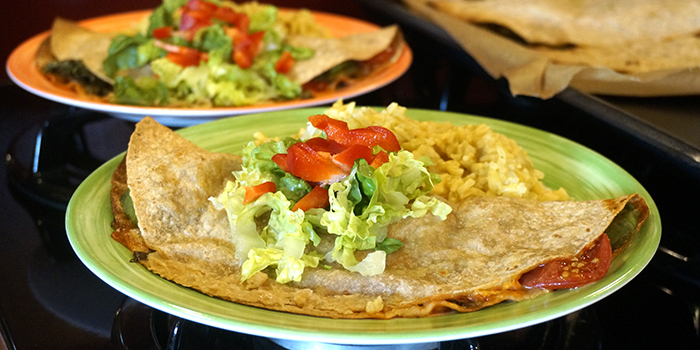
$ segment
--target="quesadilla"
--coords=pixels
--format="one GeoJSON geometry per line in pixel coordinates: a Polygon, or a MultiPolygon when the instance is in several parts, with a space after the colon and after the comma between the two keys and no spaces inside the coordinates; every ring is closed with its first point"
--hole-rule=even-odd
{"type": "Polygon", "coordinates": [[[321,26],[308,10],[284,10],[255,2],[239,4],[228,1],[214,3],[203,0],[177,0],[165,2],[134,28],[124,28],[118,33],[96,32],[64,19],[55,19],[50,40],[51,53],[55,59],[47,64],[45,60],[36,60],[46,74],[59,77],[59,81],[77,80],[89,92],[96,83],[111,87],[104,100],[111,103],[148,106],[191,107],[243,106],[313,97],[317,93],[339,89],[394,62],[401,53],[405,45],[396,26],[337,38],[331,37],[327,28],[321,26]],[[95,79],[72,79],[89,73],[95,79]]]}
{"type": "MultiPolygon", "coordinates": [[[[599,69],[598,76],[611,80],[612,87],[606,90],[615,95],[614,83],[628,80],[634,82],[652,81],[681,71],[700,66],[700,40],[697,35],[700,30],[700,3],[692,0],[670,1],[640,0],[627,1],[601,0],[566,1],[546,0],[527,1],[497,0],[474,1],[466,0],[403,0],[411,5],[421,4],[495,34],[500,38],[506,38],[518,47],[512,48],[514,57],[521,57],[529,63],[541,58],[538,64],[542,65],[543,60],[563,66],[557,74],[563,71],[577,72],[586,68],[599,69]],[[529,56],[520,52],[523,47],[533,54],[529,56]]],[[[533,68],[521,68],[525,73],[533,68]]],[[[483,62],[485,66],[494,62],[483,62]]],[[[509,73],[517,70],[510,68],[509,73]]]]}
{"type": "MultiPolygon", "coordinates": [[[[245,172],[249,156],[263,152],[253,143],[244,157],[205,151],[148,117],[136,126],[125,158],[113,175],[111,199],[115,217],[113,238],[133,252],[134,260],[162,277],[211,296],[266,309],[333,318],[367,318],[422,317],[454,311],[469,312],[508,300],[517,301],[536,297],[557,288],[555,278],[571,281],[564,276],[548,276],[551,284],[542,284],[538,267],[564,265],[572,275],[592,266],[595,271],[606,270],[610,260],[627,246],[648,216],[648,210],[641,196],[633,194],[618,198],[592,201],[548,201],[483,195],[452,203],[438,197],[413,199],[433,208],[436,214],[408,215],[403,219],[390,222],[379,242],[392,242],[395,248],[386,250],[383,271],[376,273],[364,273],[345,268],[343,261],[333,254],[338,238],[313,224],[318,240],[307,246],[305,254],[325,256],[316,267],[307,266],[297,280],[280,281],[280,269],[262,268],[244,279],[245,259],[249,260],[254,249],[243,255],[237,253],[241,230],[214,199],[228,193],[231,181],[251,180],[253,172],[245,172]],[[445,204],[452,208],[446,215],[439,215],[445,204]],[[608,255],[596,253],[608,243],[608,255]]],[[[268,210],[256,213],[257,234],[272,240],[264,223],[274,215],[268,210]]],[[[358,249],[351,252],[358,265],[368,260],[378,249],[358,249]]],[[[327,135],[333,134],[327,125],[335,122],[321,117],[309,120],[327,135]]],[[[376,168],[377,172],[385,163],[394,168],[395,152],[389,151],[392,158],[376,168]]],[[[356,158],[353,169],[369,162],[356,158]]],[[[561,284],[564,289],[576,285],[561,284]]]]}
{"type": "Polygon", "coordinates": [[[528,1],[508,0],[426,0],[430,4],[440,10],[472,23],[487,24],[495,24],[508,29],[529,43],[553,46],[573,45],[586,46],[611,45],[635,42],[656,42],[681,36],[694,35],[700,28],[700,3],[693,0],[660,1],[656,0],[629,0],[625,1],[605,0],[532,0],[528,1]]]}

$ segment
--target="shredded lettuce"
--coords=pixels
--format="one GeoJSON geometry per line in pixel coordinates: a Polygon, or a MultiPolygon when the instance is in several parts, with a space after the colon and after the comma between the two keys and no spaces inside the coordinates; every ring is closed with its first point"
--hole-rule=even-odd
{"type": "MultiPolygon", "coordinates": [[[[444,219],[451,211],[449,205],[427,195],[440,178],[427,171],[428,159],[415,159],[411,153],[403,150],[389,155],[389,161],[375,170],[363,159],[358,159],[345,179],[328,186],[330,209],[292,210],[294,203],[312,190],[308,183],[281,170],[271,159],[275,154],[286,153],[287,148],[300,140],[288,138],[278,141],[270,141],[257,145],[251,141],[243,150],[242,170],[234,172],[237,181],[229,182],[224,192],[212,201],[219,207],[226,209],[232,229],[233,242],[236,246],[236,257],[242,261],[242,281],[261,271],[274,267],[277,281],[283,283],[301,280],[304,268],[317,267],[322,257],[330,263],[337,262],[346,269],[367,276],[380,274],[384,271],[387,255],[400,249],[403,243],[396,239],[386,237],[389,225],[404,218],[424,216],[429,212],[444,219]],[[253,202],[243,205],[245,187],[259,184],[266,181],[276,182],[276,193],[266,193],[253,202]],[[335,235],[334,248],[324,256],[315,250],[324,234],[335,235]],[[355,256],[355,251],[370,251],[360,262],[355,256]]],[[[307,130],[306,135],[316,135],[315,131],[307,130]]]]}
{"type": "MultiPolygon", "coordinates": [[[[166,50],[162,49],[163,45],[154,46],[153,29],[169,26],[178,32],[181,16],[179,9],[187,4],[187,0],[164,0],[149,17],[145,32],[134,35],[120,34],[113,39],[106,58],[103,63],[103,70],[110,77],[133,76],[134,70],[150,66],[152,73],[149,78],[162,81],[164,85],[148,84],[132,84],[128,86],[139,85],[140,90],[126,89],[126,85],[121,86],[121,94],[117,95],[114,102],[141,105],[239,106],[252,105],[265,101],[294,99],[301,96],[303,88],[297,83],[292,81],[284,74],[277,73],[274,68],[276,62],[285,50],[290,52],[295,60],[307,59],[313,56],[313,51],[306,48],[297,48],[284,44],[284,32],[277,22],[278,9],[272,5],[256,6],[256,11],[249,11],[250,22],[249,33],[265,31],[260,52],[253,60],[251,68],[241,68],[232,60],[233,44],[230,34],[226,33],[224,21],[212,20],[211,25],[198,30],[190,42],[181,35],[158,39],[162,43],[193,48],[205,54],[207,58],[194,67],[181,67],[171,62],[167,65],[166,50]],[[167,98],[155,101],[151,98],[139,98],[137,93],[151,86],[158,89],[164,86],[168,89],[167,98]]],[[[208,1],[220,6],[229,6],[220,1],[208,1]]],[[[144,92],[151,97],[155,93],[144,92]]]]}
{"type": "Polygon", "coordinates": [[[162,105],[168,102],[168,89],[162,82],[150,77],[144,77],[137,79],[128,76],[124,77],[118,77],[115,81],[114,90],[115,98],[120,103],[132,105],[162,105]]]}
{"type": "Polygon", "coordinates": [[[103,62],[103,69],[106,74],[111,77],[115,77],[118,72],[142,67],[155,59],[165,56],[166,52],[162,49],[155,46],[153,39],[149,39],[140,34],[133,36],[129,36],[121,34],[114,38],[108,50],[108,55],[103,62]]]}
{"type": "Polygon", "coordinates": [[[305,221],[304,212],[300,210],[294,211],[290,210],[290,203],[281,192],[264,194],[253,202],[244,205],[245,188],[229,181],[224,192],[212,201],[216,206],[226,208],[232,233],[233,241],[236,247],[236,257],[243,262],[242,267],[242,282],[256,273],[272,266],[276,266],[277,282],[284,283],[300,280],[305,267],[309,266],[316,267],[320,259],[319,254],[306,254],[305,250],[308,243],[318,244],[320,240],[310,224],[305,221]],[[264,215],[270,215],[262,231],[258,232],[258,218],[264,215]]]}
{"type": "MultiPolygon", "coordinates": [[[[402,150],[398,152],[390,154],[389,161],[375,170],[363,160],[358,160],[353,171],[345,180],[331,185],[330,210],[322,215],[321,224],[327,228],[328,233],[338,235],[335,241],[334,249],[325,259],[339,262],[347,269],[358,264],[354,254],[356,250],[374,249],[385,240],[389,225],[405,217],[421,217],[429,211],[444,220],[451,211],[449,205],[427,195],[435,184],[435,180],[427,170],[422,160],[416,160],[410,152],[402,150]]],[[[381,247],[387,249],[390,243],[396,247],[396,242],[391,241],[381,247]]]]}

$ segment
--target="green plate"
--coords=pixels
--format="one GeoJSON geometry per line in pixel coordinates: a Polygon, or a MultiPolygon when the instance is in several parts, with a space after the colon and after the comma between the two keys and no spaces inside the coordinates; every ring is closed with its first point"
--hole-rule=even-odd
{"type": "MultiPolygon", "coordinates": [[[[590,305],[618,290],[638,274],[652,258],[660,241],[661,225],[658,209],[647,191],[627,172],[606,158],[583,146],[558,136],[532,128],[497,120],[454,113],[409,109],[406,114],[417,120],[449,121],[455,124],[487,124],[496,131],[515,139],[530,155],[536,167],[545,173],[545,183],[552,188],[563,187],[578,200],[610,198],[637,192],[645,199],[650,209],[650,217],[630,247],[614,260],[608,273],[601,281],[573,290],[561,290],[528,301],[503,303],[473,313],[444,315],[419,319],[369,320],[336,320],[271,311],[237,304],[213,298],[158,277],[138,264],[129,262],[131,255],[128,250],[110,238],[112,214],[109,202],[110,177],[123,155],[114,158],[99,168],[79,186],[68,205],[66,228],[71,245],[84,264],[101,279],[124,294],[147,305],[182,318],[224,329],[266,337],[343,344],[388,344],[433,342],[481,336],[515,329],[554,319],[590,305]]],[[[243,116],[220,120],[180,130],[180,134],[206,149],[219,152],[237,152],[252,139],[254,132],[261,131],[270,136],[284,136],[294,134],[304,125],[309,115],[322,113],[325,108],[308,108],[243,116]]]]}

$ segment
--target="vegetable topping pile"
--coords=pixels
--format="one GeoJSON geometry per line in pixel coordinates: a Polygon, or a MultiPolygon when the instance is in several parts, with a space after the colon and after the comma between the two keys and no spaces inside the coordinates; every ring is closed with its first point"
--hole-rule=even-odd
{"type": "Polygon", "coordinates": [[[420,217],[429,212],[444,219],[453,210],[445,203],[427,195],[440,178],[426,169],[431,163],[428,158],[414,159],[412,153],[402,150],[394,134],[386,128],[374,126],[350,130],[346,123],[323,115],[309,116],[309,125],[300,139],[288,137],[279,141],[273,140],[257,145],[252,141],[244,150],[242,170],[234,173],[236,180],[228,183],[222,194],[211,200],[217,208],[226,209],[233,234],[237,258],[242,261],[242,280],[246,280],[256,273],[270,267],[276,267],[276,281],[283,283],[301,280],[305,267],[317,267],[323,258],[328,264],[322,267],[332,268],[336,263],[346,269],[370,276],[384,272],[386,255],[401,248],[402,242],[386,237],[389,224],[408,217],[420,217]],[[332,250],[323,254],[316,251],[324,237],[332,237],[335,236],[332,250]],[[372,250],[359,262],[354,253],[361,250],[372,250]]]}
{"type": "Polygon", "coordinates": [[[235,4],[227,1],[183,0],[164,0],[162,5],[155,9],[149,18],[147,30],[135,35],[120,34],[114,38],[107,57],[103,63],[104,72],[114,80],[114,102],[118,103],[139,105],[198,106],[238,106],[255,104],[262,101],[294,99],[301,96],[303,88],[285,75],[297,60],[304,60],[313,56],[314,52],[308,48],[294,47],[283,43],[286,34],[277,21],[278,9],[270,5],[242,6],[239,12],[234,9],[235,4]]]}

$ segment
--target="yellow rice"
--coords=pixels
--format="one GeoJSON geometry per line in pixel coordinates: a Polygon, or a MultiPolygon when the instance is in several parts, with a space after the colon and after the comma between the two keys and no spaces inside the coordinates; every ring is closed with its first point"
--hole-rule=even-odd
{"type": "Polygon", "coordinates": [[[534,168],[526,152],[511,139],[495,132],[486,124],[472,125],[454,125],[450,123],[420,122],[405,116],[405,108],[393,103],[384,110],[378,111],[368,107],[356,107],[354,102],[346,104],[338,100],[331,108],[325,111],[328,116],[345,121],[351,129],[375,125],[386,127],[394,133],[403,148],[413,153],[416,157],[429,156],[435,165],[429,167],[430,171],[441,176],[443,181],[434,188],[433,193],[454,202],[460,201],[472,196],[507,196],[528,198],[540,200],[567,200],[571,199],[564,189],[550,190],[540,181],[545,177],[542,172],[534,168]]]}

